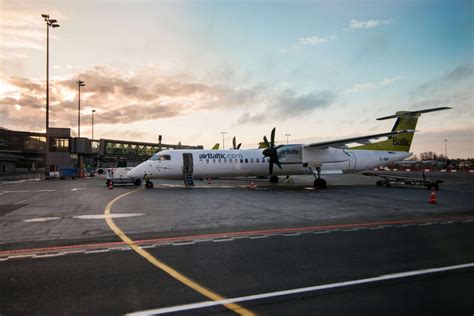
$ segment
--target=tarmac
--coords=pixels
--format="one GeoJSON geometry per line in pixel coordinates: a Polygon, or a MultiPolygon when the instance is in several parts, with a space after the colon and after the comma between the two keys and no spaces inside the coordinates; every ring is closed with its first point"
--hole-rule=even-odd
{"type": "MultiPolygon", "coordinates": [[[[0,314],[120,314],[136,312],[160,313],[168,311],[186,314],[332,314],[336,313],[367,314],[382,312],[386,314],[455,313],[472,313],[474,305],[469,295],[474,289],[474,246],[471,241],[474,236],[474,174],[454,173],[431,173],[427,176],[443,180],[435,204],[427,203],[432,192],[423,187],[412,186],[376,187],[376,178],[356,174],[325,177],[330,188],[323,190],[313,190],[312,177],[295,176],[274,186],[264,179],[220,179],[197,181],[194,187],[186,189],[181,181],[154,181],[154,189],[127,187],[107,188],[103,177],[66,180],[4,182],[0,184],[0,286],[2,290],[0,314]],[[248,189],[251,181],[257,186],[254,190],[248,189]]],[[[422,175],[389,172],[412,177],[422,175]]]]}

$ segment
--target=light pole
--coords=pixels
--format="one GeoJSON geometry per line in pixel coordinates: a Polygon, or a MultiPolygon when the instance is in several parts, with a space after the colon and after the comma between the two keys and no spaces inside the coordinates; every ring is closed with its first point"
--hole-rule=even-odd
{"type": "Polygon", "coordinates": [[[289,142],[289,136],[291,136],[291,134],[285,134],[285,135],[287,138],[287,145],[289,142]]]}
{"type": "Polygon", "coordinates": [[[92,125],[91,123],[92,127],[92,141],[94,138],[94,114],[96,111],[94,108],[92,111],[92,125]]]}
{"type": "Polygon", "coordinates": [[[223,139],[223,147],[221,148],[225,149],[225,145],[224,138],[225,134],[227,134],[227,132],[223,131],[221,131],[221,133],[223,136],[222,135],[223,139]]]}
{"type": "Polygon", "coordinates": [[[46,135],[45,158],[45,171],[48,175],[48,165],[49,159],[48,161],[49,143],[49,27],[55,28],[60,26],[55,19],[50,19],[49,14],[41,14],[41,18],[42,17],[46,23],[47,35],[46,48],[47,46],[46,53],[46,135]]]}
{"type": "Polygon", "coordinates": [[[76,83],[78,84],[78,138],[80,138],[80,93],[81,87],[83,87],[85,86],[85,82],[80,80],[79,79],[76,83]]]}
{"type": "Polygon", "coordinates": [[[444,139],[445,145],[445,159],[448,159],[447,152],[447,144],[448,140],[446,139],[444,139]]]}

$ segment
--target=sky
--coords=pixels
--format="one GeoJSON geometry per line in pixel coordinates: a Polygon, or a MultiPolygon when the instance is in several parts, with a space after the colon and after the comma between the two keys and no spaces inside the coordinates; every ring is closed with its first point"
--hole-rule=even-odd
{"type": "Polygon", "coordinates": [[[394,121],[376,121],[377,117],[386,116],[402,110],[415,110],[448,105],[453,110],[424,114],[419,121],[411,152],[418,153],[426,151],[444,153],[447,138],[448,157],[474,157],[474,22],[474,1],[447,1],[230,1],[108,1],[78,0],[64,1],[0,0],[0,127],[28,131],[45,131],[46,25],[40,15],[44,13],[57,20],[61,27],[50,30],[50,127],[71,127],[77,133],[77,79],[83,80],[87,85],[81,89],[81,136],[91,137],[91,112],[95,108],[94,137],[99,138],[157,142],[158,135],[163,135],[163,143],[179,143],[211,147],[225,136],[225,147],[229,148],[234,135],[243,148],[253,148],[276,126],[276,142],[289,143],[308,143],[385,132],[392,128],[394,121]]]}

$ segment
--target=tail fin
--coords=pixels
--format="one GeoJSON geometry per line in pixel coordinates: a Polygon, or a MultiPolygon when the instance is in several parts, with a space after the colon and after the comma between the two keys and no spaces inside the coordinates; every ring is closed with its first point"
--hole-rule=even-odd
{"type": "MultiPolygon", "coordinates": [[[[409,152],[413,139],[414,133],[402,133],[395,136],[389,136],[387,140],[364,145],[353,148],[354,149],[381,150],[388,151],[402,151],[409,152]]],[[[423,113],[438,111],[442,110],[451,109],[450,107],[439,107],[416,111],[399,111],[394,115],[379,118],[376,120],[383,120],[397,118],[397,119],[391,131],[408,130],[415,130],[418,119],[423,113]]]]}
{"type": "Polygon", "coordinates": [[[210,149],[213,150],[218,150],[220,146],[220,145],[221,144],[217,143],[210,149]]]}

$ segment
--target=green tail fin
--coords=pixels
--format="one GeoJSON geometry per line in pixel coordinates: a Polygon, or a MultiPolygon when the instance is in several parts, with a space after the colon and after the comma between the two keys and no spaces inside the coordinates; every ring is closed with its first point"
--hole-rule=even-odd
{"type": "Polygon", "coordinates": [[[217,143],[210,149],[213,150],[218,150],[220,146],[220,145],[221,144],[217,143]]]}
{"type": "MultiPolygon", "coordinates": [[[[395,136],[389,136],[387,140],[359,146],[352,148],[353,149],[373,150],[394,151],[402,151],[409,152],[413,139],[414,133],[402,133],[395,136]]],[[[442,110],[451,109],[450,107],[437,107],[439,108],[434,108],[417,111],[398,111],[395,115],[379,118],[376,120],[383,120],[397,118],[397,119],[391,131],[408,130],[415,130],[418,119],[423,113],[438,111],[442,110]]]]}

